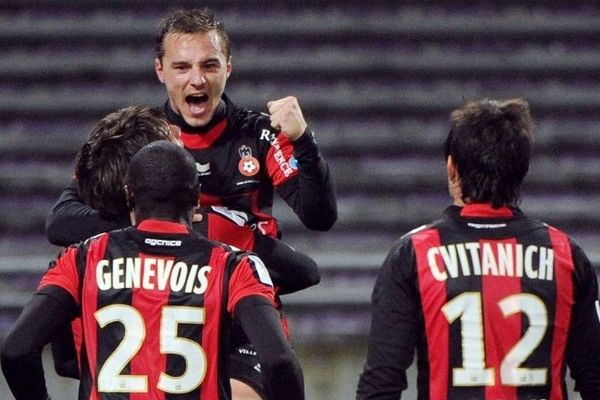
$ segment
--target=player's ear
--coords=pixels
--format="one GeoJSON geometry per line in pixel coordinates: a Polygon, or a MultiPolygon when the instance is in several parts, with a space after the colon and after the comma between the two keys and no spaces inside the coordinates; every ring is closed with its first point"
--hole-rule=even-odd
{"type": "Polygon", "coordinates": [[[199,198],[200,194],[200,189],[201,185],[199,179],[191,194],[191,203],[190,205],[194,207],[198,207],[200,206],[200,202],[199,198]]]}
{"type": "Polygon", "coordinates": [[[130,211],[134,210],[135,206],[135,198],[133,193],[127,185],[124,186],[126,196],[126,200],[128,208],[130,211]]]}
{"type": "Polygon", "coordinates": [[[164,71],[162,62],[159,58],[155,58],[155,72],[158,78],[161,83],[164,83],[164,71]]]}
{"type": "Polygon", "coordinates": [[[458,174],[456,166],[453,159],[451,155],[450,154],[447,158],[447,168],[448,180],[451,182],[456,182],[458,177],[458,174]]]}

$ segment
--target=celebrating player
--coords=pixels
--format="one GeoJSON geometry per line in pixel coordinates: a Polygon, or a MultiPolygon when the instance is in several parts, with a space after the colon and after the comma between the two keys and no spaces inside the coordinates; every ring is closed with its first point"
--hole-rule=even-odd
{"type": "MultiPolygon", "coordinates": [[[[164,107],[169,123],[180,127],[182,143],[196,160],[196,166],[201,178],[200,203],[204,206],[216,206],[225,213],[240,213],[243,227],[273,238],[281,237],[280,225],[271,213],[274,191],[292,208],[306,227],[315,230],[325,231],[331,228],[337,218],[337,209],[334,183],[328,167],[305,120],[297,99],[291,96],[271,101],[267,104],[268,114],[251,111],[235,104],[224,92],[226,83],[232,71],[232,63],[229,39],[222,23],[206,10],[178,10],[167,16],[161,23],[157,37],[155,67],[158,78],[165,85],[168,97],[164,107]]],[[[99,227],[106,222],[111,229],[110,221],[98,221],[98,216],[90,212],[76,195],[77,182],[73,182],[65,191],[48,216],[46,227],[49,241],[62,247],[80,239],[87,227],[99,227]]],[[[232,355],[239,370],[230,372],[239,384],[234,382],[234,398],[240,400],[265,398],[261,388],[262,382],[255,353],[241,334],[236,336],[239,348],[232,355]],[[255,393],[236,397],[238,385],[241,391],[255,393]]],[[[302,289],[304,283],[315,284],[319,279],[313,267],[311,274],[298,283],[294,290],[302,289]]],[[[268,245],[261,254],[272,254],[274,259],[288,253],[274,254],[268,245]]],[[[293,275],[280,274],[290,285],[294,280],[293,275]]],[[[249,242],[257,253],[259,244],[249,242]]],[[[232,244],[235,236],[222,240],[232,244]]],[[[305,257],[302,263],[316,265],[305,257]]],[[[271,260],[264,258],[267,265],[272,264],[271,260]]]]}
{"type": "Polygon", "coordinates": [[[48,399],[40,356],[42,348],[58,330],[80,315],[83,322],[83,337],[80,399],[105,398],[128,394],[154,400],[173,394],[182,399],[230,399],[227,365],[230,322],[235,314],[258,352],[265,377],[265,392],[272,399],[304,399],[301,368],[284,334],[274,304],[274,293],[269,275],[259,258],[251,253],[235,252],[227,246],[208,240],[191,229],[191,220],[198,197],[199,183],[194,161],[187,151],[172,143],[160,141],[147,145],[134,156],[129,166],[127,196],[133,211],[132,221],[134,226],[95,236],[80,244],[67,248],[43,277],[39,288],[16,322],[2,348],[2,368],[12,392],[18,400],[48,399]]]}

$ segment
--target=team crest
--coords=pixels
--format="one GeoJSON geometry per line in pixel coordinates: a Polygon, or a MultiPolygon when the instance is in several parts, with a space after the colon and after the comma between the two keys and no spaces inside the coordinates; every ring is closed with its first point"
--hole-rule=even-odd
{"type": "Polygon", "coordinates": [[[260,166],[259,162],[256,158],[252,156],[252,149],[246,145],[242,145],[238,150],[241,159],[238,164],[238,168],[241,174],[245,176],[253,176],[257,174],[260,170],[260,166]]]}

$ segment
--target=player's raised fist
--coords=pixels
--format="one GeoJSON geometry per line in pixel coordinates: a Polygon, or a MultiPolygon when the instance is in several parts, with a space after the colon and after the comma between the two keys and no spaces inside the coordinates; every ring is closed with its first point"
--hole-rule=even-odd
{"type": "Polygon", "coordinates": [[[300,107],[296,98],[292,96],[289,96],[278,100],[270,101],[266,104],[270,114],[271,126],[276,129],[278,129],[289,139],[293,141],[297,139],[303,134],[307,127],[307,126],[300,107]]]}

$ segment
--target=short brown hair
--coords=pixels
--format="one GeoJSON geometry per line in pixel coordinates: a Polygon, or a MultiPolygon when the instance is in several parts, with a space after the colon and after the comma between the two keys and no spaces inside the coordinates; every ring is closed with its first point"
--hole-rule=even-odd
{"type": "Polygon", "coordinates": [[[155,47],[156,57],[161,61],[165,54],[164,43],[164,39],[169,34],[176,33],[191,34],[201,32],[208,32],[213,30],[217,32],[221,39],[223,44],[223,51],[228,61],[231,56],[230,42],[222,22],[216,19],[209,9],[192,9],[188,10],[182,9],[177,10],[161,20],[156,41],[155,47]]]}

